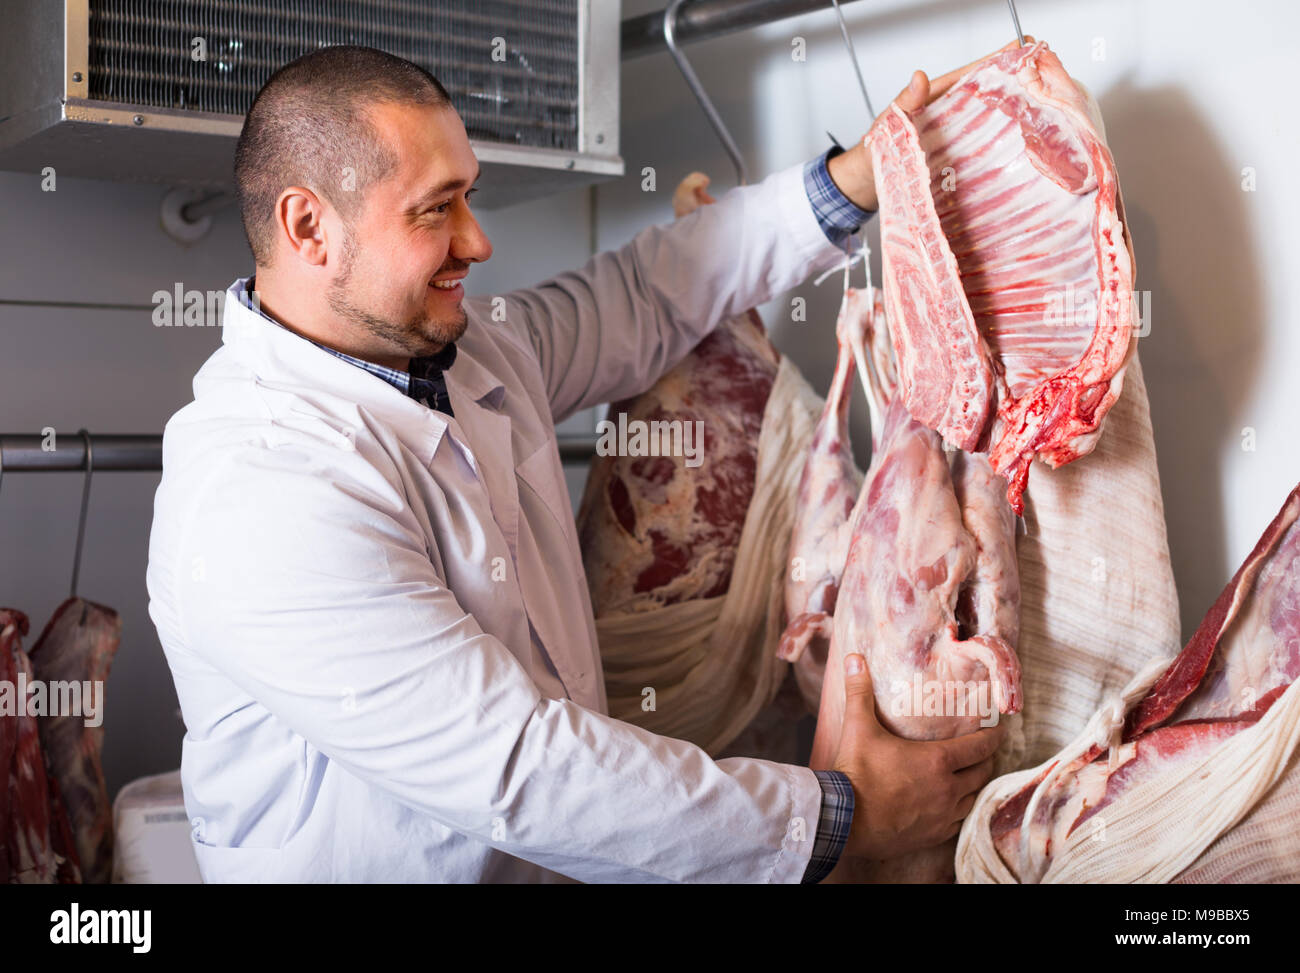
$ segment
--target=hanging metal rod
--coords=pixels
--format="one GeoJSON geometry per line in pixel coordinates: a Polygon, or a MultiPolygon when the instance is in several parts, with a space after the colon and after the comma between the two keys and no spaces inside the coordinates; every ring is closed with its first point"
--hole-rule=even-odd
{"type": "Polygon", "coordinates": [[[686,83],[693,93],[731,160],[736,173],[737,185],[744,185],[747,181],[747,173],[743,158],[735,142],[689,62],[679,48],[676,37],[676,26],[680,10],[687,0],[675,0],[665,11],[664,28],[665,44],[677,65],[686,83]]]}
{"type": "MultiPolygon", "coordinates": [[[[0,469],[5,474],[20,472],[83,472],[86,468],[86,440],[77,433],[63,432],[57,435],[53,449],[43,449],[48,440],[46,436],[26,434],[0,434],[0,469]]],[[[157,472],[162,470],[162,436],[158,434],[94,434],[90,436],[94,472],[157,472]]],[[[558,447],[562,461],[569,462],[585,461],[595,454],[596,439],[588,436],[559,436],[558,447]]]]}
{"type": "MultiPolygon", "coordinates": [[[[681,6],[675,27],[675,40],[680,45],[712,38],[814,11],[829,9],[828,0],[693,0],[681,6]]],[[[621,27],[621,55],[624,60],[665,51],[664,30],[665,9],[657,12],[623,20],[621,27]]],[[[855,0],[840,0],[845,3],[855,0]]]]}

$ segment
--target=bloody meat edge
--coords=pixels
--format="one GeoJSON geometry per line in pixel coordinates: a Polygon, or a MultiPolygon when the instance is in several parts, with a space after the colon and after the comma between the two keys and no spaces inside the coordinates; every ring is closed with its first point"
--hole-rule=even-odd
{"type": "Polygon", "coordinates": [[[1022,881],[1024,868],[1036,862],[1042,872],[1062,840],[1137,784],[1193,764],[1234,735],[1256,724],[1300,673],[1300,489],[1297,485],[1185,647],[1128,713],[1117,752],[1096,745],[1053,776],[1054,764],[997,808],[989,826],[1000,859],[1022,881]],[[1028,825],[1024,819],[1035,793],[1050,775],[1054,777],[1028,825]]]}

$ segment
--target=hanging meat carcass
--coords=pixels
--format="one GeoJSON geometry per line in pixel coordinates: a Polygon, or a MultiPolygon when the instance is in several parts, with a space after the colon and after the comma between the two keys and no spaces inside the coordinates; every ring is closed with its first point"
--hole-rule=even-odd
{"type": "Polygon", "coordinates": [[[1013,649],[1018,633],[1018,590],[1013,517],[985,457],[956,451],[946,455],[938,435],[911,418],[897,398],[887,408],[881,449],[873,460],[852,518],[852,538],[833,626],[833,644],[813,755],[814,766],[827,766],[835,754],[826,747],[838,740],[844,701],[841,659],[850,652],[862,652],[871,671],[882,722],[897,735],[913,739],[943,739],[972,732],[996,712],[1011,713],[1019,710],[1019,666],[1013,649]],[[914,707],[918,679],[924,690],[951,688],[962,714],[930,711],[945,701],[923,690],[921,708],[914,707]]]}
{"type": "MultiPolygon", "coordinates": [[[[821,403],[795,367],[773,349],[753,311],[724,322],[642,396],[611,406],[611,421],[654,431],[653,423],[703,424],[702,463],[683,455],[597,456],[593,462],[577,520],[601,652],[610,714],[658,733],[688,740],[717,755],[733,742],[745,755],[785,754],[790,736],[788,714],[799,705],[787,666],[774,653],[783,624],[781,594],[800,465],[821,403]],[[780,703],[749,736],[740,735],[774,699],[780,703]]],[[[679,188],[673,202],[679,218],[708,201],[705,176],[693,173],[679,188]]]]}
{"type": "Polygon", "coordinates": [[[1135,343],[1132,257],[1115,170],[1094,106],[1042,41],[985,59],[930,105],[910,116],[894,105],[882,115],[868,137],[880,202],[885,301],[890,316],[903,399],[911,415],[963,450],[989,449],[993,466],[1010,481],[1007,496],[1019,514],[1031,462],[1037,456],[1056,468],[1092,451],[1104,417],[1121,393],[1125,364],[1135,343]]]}
{"type": "MultiPolygon", "coordinates": [[[[999,754],[999,766],[1013,768],[1044,759],[1074,738],[1106,695],[1118,689],[1150,659],[1169,658],[1178,646],[1178,608],[1168,550],[1148,404],[1136,348],[1130,348],[1123,391],[1107,419],[1105,432],[1086,461],[1058,467],[1033,463],[1023,534],[1015,546],[1019,587],[1019,637],[1005,639],[1015,645],[1022,672],[1023,720],[1017,717],[999,754]]],[[[1038,340],[1050,348],[1064,322],[1048,314],[1028,317],[1019,336],[1023,348],[1038,340]]],[[[1003,234],[1031,236],[1041,215],[1031,208],[1007,216],[1003,234]]],[[[845,878],[879,879],[884,873],[880,867],[840,870],[845,878]]],[[[911,246],[906,234],[898,238],[883,233],[887,264],[891,263],[890,246],[911,246]]],[[[893,878],[926,875],[925,861],[894,871],[893,878]]],[[[823,698],[835,709],[843,704],[839,682],[823,698]]],[[[959,149],[978,155],[978,144],[968,138],[959,149]]],[[[821,619],[812,631],[831,632],[830,619],[821,619]]],[[[1011,368],[1028,368],[1028,361],[1010,356],[1011,368]]],[[[841,679],[838,658],[826,681],[841,679]]],[[[876,366],[875,373],[892,378],[890,367],[876,366]]],[[[796,672],[801,674],[807,655],[796,660],[796,672]]],[[[961,254],[964,268],[975,255],[961,254]]],[[[1101,119],[1092,115],[1100,139],[1101,119]]],[[[992,508],[1007,516],[1006,505],[992,508]]],[[[1005,367],[995,356],[994,369],[1005,367]]],[[[882,452],[877,440],[873,456],[882,452]]]]}
{"type": "MultiPolygon", "coordinates": [[[[593,461],[576,521],[595,616],[645,610],[726,594],[730,583],[738,542],[754,488],[760,427],[780,360],[756,312],[750,311],[720,324],[690,354],[639,397],[611,404],[609,416],[625,416],[626,423],[680,423],[683,430],[702,428],[704,441],[695,445],[708,460],[692,467],[679,455],[597,456],[593,461]]],[[[698,173],[684,180],[674,196],[674,211],[679,218],[710,200],[704,190],[707,181],[698,173]]]]}
{"type": "Polygon", "coordinates": [[[880,291],[869,284],[865,289],[846,288],[836,322],[837,356],[831,387],[812,439],[800,479],[784,596],[787,623],[777,655],[792,662],[797,686],[808,709],[818,712],[829,643],[828,618],[833,615],[851,536],[851,516],[864,478],[854,462],[849,435],[849,410],[854,364],[869,389],[873,452],[879,449],[883,405],[895,396],[897,383],[880,291]]]}
{"type": "MultiPolygon", "coordinates": [[[[62,713],[45,716],[40,721],[40,739],[51,775],[58,784],[75,839],[83,880],[88,883],[107,883],[111,880],[113,841],[112,811],[101,763],[104,726],[88,726],[82,715],[62,713]]],[[[112,609],[73,596],[58,607],[29,654],[37,677],[47,685],[88,685],[102,703],[102,689],[120,641],[121,619],[112,609]]]]}
{"type": "Polygon", "coordinates": [[[860,290],[846,289],[836,323],[838,350],[831,386],[809,448],[797,493],[797,512],[791,538],[789,571],[786,579],[784,597],[787,624],[777,654],[792,662],[799,691],[810,711],[817,712],[830,641],[825,621],[833,615],[850,540],[850,520],[863,478],[854,461],[849,436],[849,410],[855,361],[865,362],[866,347],[872,343],[873,322],[881,307],[873,289],[860,290]]]}
{"type": "MultiPolygon", "coordinates": [[[[986,788],[963,830],[958,860],[961,878],[970,881],[1171,881],[1192,864],[1203,872],[1223,873],[1222,862],[1204,860],[1206,849],[1251,812],[1291,772],[1300,738],[1300,700],[1294,684],[1300,673],[1300,490],[1297,486],[1177,659],[1138,675],[1116,702],[1100,710],[1078,740],[1040,767],[1000,779],[986,788]]],[[[1290,882],[1300,878],[1294,838],[1289,862],[1275,862],[1290,882]]],[[[1293,835],[1300,812],[1292,787],[1289,832],[1293,835]]],[[[1235,846],[1238,865],[1249,863],[1250,850],[1235,846]]]]}
{"type": "MultiPolygon", "coordinates": [[[[946,453],[938,435],[911,418],[897,393],[887,352],[867,357],[866,347],[878,348],[888,326],[868,291],[847,293],[837,330],[841,349],[832,388],[801,481],[819,493],[830,488],[832,502],[823,510],[802,494],[791,557],[815,557],[819,543],[821,561],[812,560],[831,582],[818,582],[812,590],[829,607],[796,614],[783,638],[781,652],[799,668],[820,637],[830,644],[810,767],[829,769],[841,733],[845,702],[842,659],[852,651],[867,659],[882,721],[894,734],[913,739],[943,739],[968,733],[1020,708],[1020,673],[1014,647],[1018,634],[1019,591],[1013,515],[998,477],[982,454],[946,453]],[[848,487],[852,468],[841,461],[846,439],[839,413],[851,357],[858,360],[873,418],[873,459],[848,518],[847,554],[841,563],[834,555],[841,509],[838,499],[848,487]]],[[[951,881],[953,842],[883,862],[845,862],[839,874],[850,881],[951,881]]],[[[806,589],[787,586],[787,598],[806,589]]]]}
{"type": "MultiPolygon", "coordinates": [[[[831,629],[831,646],[810,767],[829,768],[844,717],[843,658],[854,651],[867,658],[882,723],[895,734],[912,739],[944,739],[968,733],[1020,709],[1020,671],[1014,647],[1018,632],[1018,587],[1014,545],[1014,520],[999,481],[983,455],[954,453],[951,464],[936,434],[908,416],[899,399],[887,409],[881,452],[874,458],[852,519],[852,540],[831,629]]],[[[855,880],[924,882],[951,881],[953,842],[886,862],[866,863],[853,871],[855,880]]]]}
{"type": "MultiPolygon", "coordinates": [[[[1182,642],[1146,388],[1133,332],[1104,315],[1093,273],[1120,289],[1101,258],[1112,251],[1117,272],[1126,263],[1129,288],[1135,271],[1129,229],[1110,233],[1113,166],[1104,152],[1104,126],[1095,106],[1043,45],[1035,45],[986,58],[929,107],[909,117],[890,109],[871,136],[873,153],[885,155],[890,131],[910,124],[917,144],[901,156],[916,189],[928,187],[940,235],[928,216],[910,230],[902,218],[904,208],[923,209],[927,196],[889,179],[880,185],[884,265],[896,278],[885,286],[896,298],[908,287],[923,299],[942,283],[949,302],[929,301],[890,310],[895,353],[910,364],[903,390],[935,413],[980,365],[968,352],[987,350],[997,392],[1027,403],[1058,374],[1075,383],[1093,375],[1083,364],[1103,362],[1105,376],[1124,344],[1126,356],[1110,379],[1094,417],[1106,423],[1074,443],[1081,462],[1023,464],[1018,474],[1029,479],[1017,549],[1021,595],[1019,657],[1023,673],[1024,719],[1010,735],[1030,763],[1037,763],[1072,740],[1107,695],[1119,689],[1149,660],[1173,656],[1182,642]],[[1099,188],[1076,195],[1055,184],[1037,168],[1066,134],[1089,149],[1099,188]],[[919,317],[931,308],[952,320],[952,335],[941,336],[919,317]],[[933,246],[933,260],[918,257],[917,237],[933,246]],[[1065,121],[1058,132],[1046,124],[1054,112],[1065,121]],[[962,286],[952,288],[954,266],[962,286]]],[[[1062,394],[1060,414],[1042,427],[1050,439],[1070,425],[1066,415],[1084,399],[1062,394]]],[[[1003,427],[989,414],[984,437],[996,443],[1003,427]]],[[[1113,213],[1123,223],[1118,184],[1114,184],[1113,213]]],[[[1134,323],[1131,300],[1118,317],[1134,323]]],[[[1008,496],[1021,496],[1014,481],[1008,496]]]]}
{"type": "Polygon", "coordinates": [[[0,883],[75,883],[81,880],[75,844],[56,782],[48,773],[41,747],[38,717],[30,712],[28,691],[35,679],[30,661],[20,642],[30,626],[24,613],[9,609],[0,609],[0,767],[6,777],[0,789],[0,883]]]}

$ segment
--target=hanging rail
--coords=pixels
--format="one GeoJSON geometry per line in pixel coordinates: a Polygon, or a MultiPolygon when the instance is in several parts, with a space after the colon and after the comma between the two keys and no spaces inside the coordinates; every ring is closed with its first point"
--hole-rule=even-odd
{"type": "MultiPolygon", "coordinates": [[[[44,449],[49,437],[29,434],[0,434],[0,475],[21,472],[81,472],[87,469],[86,439],[75,432],[59,432],[55,438],[54,449],[44,449]]],[[[162,470],[162,436],[157,434],[94,434],[90,436],[94,473],[113,472],[157,472],[162,470]]],[[[558,447],[562,462],[585,461],[595,454],[596,438],[583,436],[559,436],[558,447]]]]}
{"type": "MultiPolygon", "coordinates": [[[[814,11],[830,9],[827,0],[692,0],[681,7],[675,27],[675,40],[681,44],[712,38],[814,11]]],[[[656,12],[623,20],[621,27],[621,56],[625,60],[666,50],[664,35],[665,9],[656,12]]]]}
{"type": "MultiPolygon", "coordinates": [[[[0,470],[5,474],[16,472],[80,472],[87,468],[87,438],[70,430],[54,435],[53,448],[45,448],[51,437],[26,434],[0,434],[0,470]]],[[[94,473],[161,471],[161,435],[94,434],[90,436],[94,473]]]]}

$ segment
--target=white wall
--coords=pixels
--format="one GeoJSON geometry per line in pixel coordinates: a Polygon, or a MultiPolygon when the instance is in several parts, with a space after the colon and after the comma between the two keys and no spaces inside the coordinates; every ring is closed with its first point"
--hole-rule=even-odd
{"type": "MultiPolygon", "coordinates": [[[[1189,633],[1300,476],[1300,454],[1289,433],[1300,407],[1300,314],[1286,292],[1300,255],[1291,166],[1300,148],[1287,95],[1299,46],[1300,13],[1286,0],[1220,5],[1199,0],[1019,1],[1024,29],[1049,43],[1100,101],[1136,242],[1140,288],[1152,291],[1153,331],[1140,345],[1150,393],[1185,634],[1189,633]],[[1240,190],[1242,167],[1256,168],[1258,191],[1240,190]],[[1242,450],[1242,428],[1255,430],[1256,450],[1242,450]],[[1093,60],[1095,38],[1104,40],[1104,60],[1093,60]]],[[[63,179],[56,193],[42,193],[32,175],[0,172],[0,431],[155,432],[190,396],[191,375],[221,340],[218,329],[155,329],[147,312],[151,293],[180,281],[188,288],[221,289],[250,268],[235,213],[221,213],[210,237],[186,249],[158,229],[159,188],[63,179]],[[57,302],[36,308],[15,301],[57,302]]],[[[671,188],[692,168],[710,172],[720,190],[733,184],[726,158],[666,54],[625,63],[622,147],[629,175],[620,181],[481,216],[496,255],[471,273],[472,293],[491,293],[534,282],[586,260],[593,204],[600,248],[619,246],[647,223],[669,219],[671,188]],[[640,192],[641,168],[657,171],[659,193],[640,192]]],[[[845,144],[865,132],[867,121],[833,16],[825,11],[686,48],[745,154],[753,180],[824,150],[828,129],[845,144]],[[807,61],[797,64],[789,56],[794,35],[807,39],[807,61]]],[[[102,474],[94,482],[80,593],[120,610],[125,633],[109,685],[105,764],[112,792],[132,777],[177,767],[182,729],[167,668],[147,614],[143,579],[155,474],[102,474]]],[[[918,66],[937,73],[968,62],[1011,38],[1002,0],[873,0],[845,5],[872,98],[881,109],[918,66]]],[[[67,592],[80,492],[78,475],[12,475],[0,489],[0,602],[28,612],[37,631],[67,592]]],[[[809,301],[808,323],[791,322],[787,296],[762,309],[775,341],[820,389],[830,377],[838,280],[797,289],[809,301]]],[[[856,401],[853,430],[861,463],[867,460],[865,408],[856,401]]],[[[660,8],[664,0],[630,0],[625,17],[660,8]]]]}

